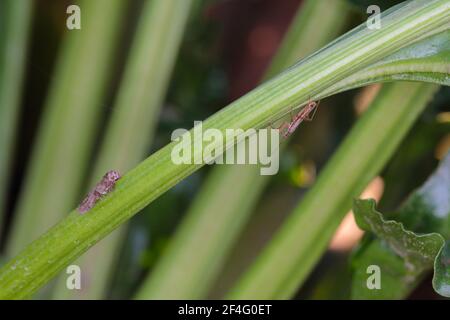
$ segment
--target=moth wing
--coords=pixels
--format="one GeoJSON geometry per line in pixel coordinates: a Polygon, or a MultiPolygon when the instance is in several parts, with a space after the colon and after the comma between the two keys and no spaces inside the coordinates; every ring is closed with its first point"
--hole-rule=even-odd
{"type": "Polygon", "coordinates": [[[91,192],[85,197],[78,207],[79,212],[83,214],[84,213],[90,210],[94,205],[96,201],[95,195],[91,192]]]}

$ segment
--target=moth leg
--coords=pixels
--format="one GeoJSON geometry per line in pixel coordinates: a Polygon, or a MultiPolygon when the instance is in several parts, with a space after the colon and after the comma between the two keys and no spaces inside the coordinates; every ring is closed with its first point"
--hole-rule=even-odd
{"type": "Polygon", "coordinates": [[[286,135],[288,132],[290,123],[289,122],[285,122],[279,127],[278,128],[278,129],[282,135],[286,136],[286,135]]]}
{"type": "Polygon", "coordinates": [[[315,105],[311,111],[310,111],[305,119],[305,120],[310,121],[312,121],[317,110],[319,105],[320,101],[316,103],[315,104],[315,105]]]}

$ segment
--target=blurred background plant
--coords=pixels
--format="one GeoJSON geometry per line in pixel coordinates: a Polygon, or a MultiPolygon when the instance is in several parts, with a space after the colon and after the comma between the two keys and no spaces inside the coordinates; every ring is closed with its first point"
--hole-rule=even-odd
{"type": "MultiPolygon", "coordinates": [[[[66,9],[73,1],[39,0],[1,0],[0,5],[0,226],[2,258],[9,258],[63,217],[106,170],[114,168],[125,172],[150,154],[167,144],[174,129],[192,127],[194,121],[205,119],[269,78],[365,20],[367,1],[351,0],[192,0],[81,1],[82,30],[66,30],[66,9]]],[[[218,298],[226,296],[276,233],[309,189],[358,119],[388,96],[391,103],[405,104],[417,113],[404,128],[400,144],[380,173],[367,181],[363,197],[376,199],[381,212],[394,211],[413,190],[421,186],[450,148],[450,89],[429,85],[382,85],[377,84],[331,96],[323,102],[313,122],[301,126],[282,153],[280,173],[273,178],[255,182],[227,168],[204,167],[165,193],[130,221],[129,225],[102,241],[85,254],[78,263],[82,266],[82,291],[66,290],[63,277],[40,292],[40,297],[59,299],[66,298],[218,298]],[[216,235],[201,231],[219,220],[222,233],[216,235]],[[233,188],[239,183],[248,193],[231,201],[233,188]],[[409,94],[416,99],[399,99],[409,94]]],[[[336,231],[320,261],[312,262],[313,270],[304,269],[306,279],[289,278],[294,288],[286,296],[305,299],[350,298],[352,285],[350,256],[363,235],[349,211],[336,231]]],[[[410,298],[438,298],[427,275],[408,294],[410,298]]],[[[392,6],[394,1],[372,1],[384,9],[392,6]]]]}

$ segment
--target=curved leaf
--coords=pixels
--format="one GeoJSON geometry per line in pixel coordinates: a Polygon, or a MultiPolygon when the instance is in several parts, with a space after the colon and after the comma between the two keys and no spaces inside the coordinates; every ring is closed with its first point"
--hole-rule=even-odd
{"type": "Polygon", "coordinates": [[[407,295],[417,284],[425,273],[434,266],[433,288],[442,295],[450,298],[450,255],[449,242],[445,243],[444,237],[448,238],[450,231],[450,226],[448,222],[450,217],[450,153],[436,171],[424,185],[410,196],[408,200],[394,217],[399,221],[385,220],[381,214],[375,210],[375,202],[371,200],[355,200],[354,205],[355,218],[359,227],[376,235],[378,239],[366,241],[353,258],[354,276],[352,287],[352,296],[357,299],[373,297],[384,298],[401,298],[407,295]],[[368,265],[380,265],[383,271],[381,290],[369,290],[365,285],[367,275],[365,271],[368,265]],[[406,230],[410,228],[415,231],[406,230]]]}
{"type": "Polygon", "coordinates": [[[402,259],[395,259],[390,255],[386,255],[385,251],[377,247],[372,249],[376,254],[375,259],[363,260],[360,258],[358,263],[355,266],[356,270],[356,277],[353,283],[353,298],[396,298],[392,294],[398,292],[400,282],[402,291],[407,291],[413,288],[423,274],[428,270],[432,268],[434,262],[445,242],[443,237],[439,233],[421,234],[417,234],[411,231],[405,229],[402,223],[391,220],[385,220],[381,214],[375,210],[375,201],[371,199],[369,200],[355,200],[353,207],[356,222],[361,229],[374,233],[378,238],[382,239],[384,245],[387,245],[392,252],[402,259]],[[366,285],[367,276],[366,271],[369,265],[376,265],[380,267],[381,271],[381,289],[369,289],[366,285]]]}
{"type": "Polygon", "coordinates": [[[385,82],[402,80],[403,81],[414,81],[427,82],[450,86],[450,31],[447,30],[406,47],[374,64],[337,83],[321,94],[327,96],[359,87],[379,82],[385,82]]]}
{"type": "Polygon", "coordinates": [[[413,193],[402,207],[394,218],[403,223],[409,229],[423,233],[437,232],[443,235],[446,239],[450,238],[450,153],[442,161],[436,170],[420,188],[413,193]]]}
{"type": "Polygon", "coordinates": [[[378,237],[384,240],[395,253],[404,259],[406,269],[408,273],[415,276],[433,265],[434,259],[444,244],[444,240],[442,236],[437,233],[423,234],[417,234],[411,231],[405,229],[402,223],[392,220],[385,220],[382,215],[375,208],[375,201],[372,199],[360,199],[354,201],[353,209],[355,213],[355,218],[356,222],[360,228],[373,233],[378,237]]]}

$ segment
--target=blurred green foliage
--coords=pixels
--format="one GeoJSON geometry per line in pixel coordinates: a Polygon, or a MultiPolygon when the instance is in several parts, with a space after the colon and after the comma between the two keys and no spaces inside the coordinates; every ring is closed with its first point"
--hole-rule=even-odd
{"type": "MultiPolygon", "coordinates": [[[[256,61],[249,43],[257,28],[268,26],[265,18],[281,3],[276,1],[254,1],[240,5],[234,1],[206,1],[196,7],[189,23],[172,77],[167,97],[164,103],[154,142],[149,148],[149,153],[165,145],[170,138],[170,133],[177,128],[190,128],[195,120],[204,119],[213,114],[230,101],[232,81],[239,82],[247,74],[255,72],[252,65],[240,62],[239,55],[228,55],[224,53],[232,46],[243,55],[248,54],[256,61]],[[251,22],[236,21],[241,41],[237,41],[238,34],[225,37],[227,16],[238,16],[251,22]],[[232,78],[238,68],[238,75],[232,78]]],[[[313,123],[300,127],[298,133],[283,155],[280,173],[270,183],[252,217],[252,222],[247,228],[226,265],[222,275],[211,295],[218,296],[235,280],[246,259],[263,246],[281,223],[287,214],[315,181],[315,173],[320,171],[358,116],[354,108],[354,97],[361,90],[354,90],[327,99],[313,123]],[[301,175],[311,174],[308,180],[301,175]]],[[[129,232],[121,250],[119,262],[111,287],[110,298],[127,298],[132,297],[140,283],[162,255],[167,244],[203,182],[210,168],[204,168],[179,184],[155,201],[131,222],[129,232]]],[[[24,165],[30,158],[36,132],[36,123],[41,119],[44,94],[52,77],[57,49],[61,47],[62,35],[65,31],[65,2],[51,1],[38,1],[34,18],[32,36],[29,41],[32,49],[28,56],[25,91],[22,98],[20,123],[22,127],[16,141],[9,190],[11,204],[6,213],[6,230],[11,231],[12,210],[17,200],[19,185],[24,183],[23,175],[24,165]]],[[[446,112],[450,112],[450,89],[442,88],[427,109],[420,117],[381,174],[386,186],[380,205],[381,211],[391,211],[415,188],[423,183],[437,165],[436,149],[450,130],[450,122],[436,122],[437,115],[446,112]]],[[[347,253],[340,256],[332,254],[325,257],[323,262],[327,265],[337,264],[339,268],[327,268],[322,262],[311,276],[299,296],[319,299],[327,297],[343,298],[348,297],[350,281],[336,281],[348,266],[344,261],[347,253]]],[[[101,117],[98,124],[102,129],[111,112],[110,107],[117,87],[134,25],[133,18],[138,15],[139,5],[134,4],[125,16],[127,27],[118,51],[120,64],[113,67],[101,117]]],[[[360,7],[363,18],[368,4],[379,4],[382,10],[401,1],[367,1],[349,0],[360,7]]],[[[284,11],[279,19],[269,24],[279,35],[283,32],[280,20],[286,20],[289,13],[284,11]]],[[[262,38],[255,43],[262,47],[268,39],[262,38]]],[[[95,138],[96,150],[101,136],[100,132],[95,138]]],[[[269,54],[264,58],[267,66],[271,58],[269,54]]],[[[354,16],[348,20],[359,19],[354,16]]]]}

